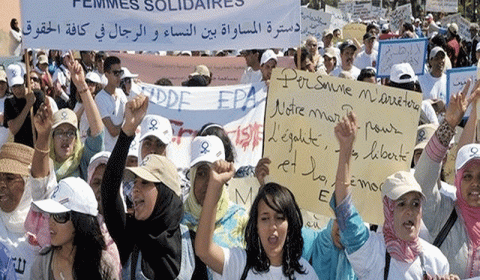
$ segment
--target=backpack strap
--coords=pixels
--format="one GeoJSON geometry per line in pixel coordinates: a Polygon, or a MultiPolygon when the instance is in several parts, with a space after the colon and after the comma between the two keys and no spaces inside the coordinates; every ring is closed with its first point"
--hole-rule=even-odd
{"type": "Polygon", "coordinates": [[[433,243],[433,245],[439,248],[443,243],[446,237],[450,231],[454,224],[458,216],[456,211],[455,206],[452,211],[450,216],[447,221],[444,225],[435,239],[433,243]]]}
{"type": "Polygon", "coordinates": [[[384,277],[384,280],[387,280],[388,279],[390,263],[391,259],[391,257],[387,250],[386,252],[385,257],[384,277]]]}
{"type": "Polygon", "coordinates": [[[244,270],[240,279],[241,280],[245,280],[247,276],[249,269],[250,271],[250,266],[247,264],[246,263],[244,270]]]}
{"type": "Polygon", "coordinates": [[[139,249],[135,243],[132,253],[131,258],[131,264],[130,262],[131,270],[131,280],[135,280],[136,278],[136,268],[138,260],[139,254],[139,249]]]}

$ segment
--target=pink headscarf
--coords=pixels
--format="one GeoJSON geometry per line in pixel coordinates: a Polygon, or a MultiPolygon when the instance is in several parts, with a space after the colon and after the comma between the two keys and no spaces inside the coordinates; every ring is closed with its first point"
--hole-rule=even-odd
{"type": "Polygon", "coordinates": [[[457,170],[455,177],[456,195],[456,204],[460,210],[460,214],[464,220],[467,231],[471,242],[474,248],[478,248],[480,245],[480,207],[473,207],[468,204],[463,197],[461,190],[461,182],[463,175],[464,171],[471,166],[480,164],[480,159],[472,159],[457,170]]]}
{"type": "Polygon", "coordinates": [[[397,237],[394,227],[394,215],[395,201],[390,199],[385,195],[383,199],[385,221],[384,222],[383,232],[385,240],[387,252],[394,258],[400,261],[410,263],[414,261],[417,256],[421,253],[423,249],[418,236],[412,241],[405,241],[397,237]]]}

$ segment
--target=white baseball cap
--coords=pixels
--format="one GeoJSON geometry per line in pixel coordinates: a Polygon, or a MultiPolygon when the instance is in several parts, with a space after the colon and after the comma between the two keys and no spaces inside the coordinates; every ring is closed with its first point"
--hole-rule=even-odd
{"type": "Polygon", "coordinates": [[[413,82],[416,80],[416,76],[414,71],[410,64],[408,63],[398,63],[400,64],[396,64],[391,67],[390,76],[390,81],[400,84],[413,82]]]}
{"type": "Polygon", "coordinates": [[[443,52],[444,55],[446,55],[445,51],[439,46],[437,46],[433,48],[430,53],[429,58],[429,59],[433,59],[439,52],[443,52]]]}
{"type": "Polygon", "coordinates": [[[90,160],[90,162],[87,169],[88,171],[88,176],[87,183],[91,184],[91,181],[93,174],[98,166],[102,164],[107,164],[109,158],[111,154],[111,152],[107,151],[101,151],[94,155],[90,160]]]}
{"type": "Polygon", "coordinates": [[[23,69],[20,65],[16,64],[10,64],[7,68],[6,70],[8,82],[9,86],[11,87],[15,85],[24,84],[24,73],[23,69]]]}
{"type": "Polygon", "coordinates": [[[98,212],[98,204],[94,193],[90,186],[82,179],[77,177],[69,177],[61,180],[58,184],[49,199],[42,200],[31,202],[37,207],[44,212],[52,214],[73,211],[94,216],[97,216],[98,212]]]}
{"type": "Polygon", "coordinates": [[[127,67],[122,67],[120,68],[124,71],[122,76],[121,79],[128,78],[134,78],[138,77],[138,74],[132,74],[127,67]]]}
{"type": "Polygon", "coordinates": [[[469,144],[464,146],[458,151],[455,166],[457,172],[460,168],[461,168],[467,163],[471,160],[476,159],[480,159],[480,144],[474,144],[469,144]]]}
{"type": "Polygon", "coordinates": [[[97,73],[93,72],[88,72],[86,75],[85,80],[86,80],[99,84],[103,83],[101,81],[101,80],[100,76],[97,73]]]}
{"type": "Polygon", "coordinates": [[[417,133],[416,144],[414,148],[414,150],[421,149],[423,150],[432,136],[433,136],[435,132],[438,127],[438,125],[429,123],[431,124],[427,124],[421,125],[417,128],[417,133]]]}
{"type": "Polygon", "coordinates": [[[210,135],[208,136],[198,136],[192,141],[191,146],[191,159],[190,168],[194,166],[200,162],[214,163],[215,161],[220,159],[225,160],[225,152],[223,142],[216,136],[210,135]]]}
{"type": "Polygon", "coordinates": [[[274,59],[275,61],[279,61],[277,60],[277,56],[273,50],[269,49],[263,53],[261,58],[260,65],[262,65],[269,61],[270,59],[274,59]]]}
{"type": "Polygon", "coordinates": [[[154,136],[167,145],[171,142],[173,134],[172,127],[168,119],[158,115],[146,115],[143,120],[141,124],[141,131],[140,142],[144,140],[147,136],[154,136]]]}
{"type": "Polygon", "coordinates": [[[406,193],[414,191],[420,193],[424,197],[422,190],[420,186],[414,177],[412,173],[405,171],[398,171],[387,178],[382,187],[382,196],[386,196],[393,200],[396,200],[406,193]]]}
{"type": "Polygon", "coordinates": [[[77,129],[78,127],[78,122],[76,113],[72,110],[68,108],[63,108],[65,109],[61,109],[54,113],[53,118],[53,122],[52,129],[54,129],[60,125],[64,123],[67,123],[73,126],[77,129]]]}

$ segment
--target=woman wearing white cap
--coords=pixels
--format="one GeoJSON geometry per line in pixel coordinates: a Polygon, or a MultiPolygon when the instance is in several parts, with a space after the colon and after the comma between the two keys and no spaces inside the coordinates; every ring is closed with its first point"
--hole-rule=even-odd
{"type": "Polygon", "coordinates": [[[118,139],[107,164],[101,188],[101,194],[105,217],[105,221],[111,235],[117,244],[124,267],[123,272],[123,279],[187,279],[191,279],[194,266],[194,254],[187,227],[180,225],[183,214],[183,205],[180,196],[180,187],[176,167],[166,157],[154,154],[150,154],[143,159],[139,167],[129,167],[126,176],[133,176],[135,181],[131,196],[134,207],[134,217],[125,215],[124,205],[120,195],[120,186],[130,143],[134,139],[135,131],[145,115],[148,107],[148,98],[140,95],[127,103],[124,123],[118,139]]]}
{"type": "Polygon", "coordinates": [[[352,203],[350,180],[350,161],[357,130],[357,120],[354,113],[350,113],[335,126],[335,134],[340,146],[339,159],[335,185],[335,193],[332,197],[331,204],[338,221],[342,243],[345,247],[350,262],[358,279],[440,279],[435,277],[448,277],[449,265],[447,260],[440,250],[419,237],[422,215],[422,208],[425,198],[419,185],[410,172],[404,171],[397,172],[387,178],[382,187],[383,207],[385,219],[382,232],[369,232],[352,203]]]}
{"type": "MultiPolygon", "coordinates": [[[[463,279],[480,276],[480,268],[478,264],[480,260],[480,175],[480,156],[478,152],[480,148],[480,144],[469,144],[464,146],[460,143],[455,165],[456,173],[454,183],[456,190],[456,199],[446,196],[436,187],[443,161],[449,148],[451,140],[455,134],[455,127],[460,123],[468,105],[473,98],[478,98],[478,90],[477,88],[467,101],[466,94],[468,88],[462,93],[451,97],[445,118],[427,144],[416,166],[415,177],[422,187],[423,192],[427,198],[424,213],[424,222],[430,233],[435,239],[434,244],[440,248],[449,261],[452,273],[456,274],[463,279]]],[[[476,113],[474,108],[465,128],[461,138],[462,143],[465,132],[469,132],[470,136],[466,142],[473,142],[476,128],[476,113]]]]}
{"type": "Polygon", "coordinates": [[[118,255],[114,256],[109,254],[97,217],[98,213],[96,198],[91,188],[80,178],[71,177],[61,180],[49,199],[33,201],[31,206],[49,215],[49,221],[48,226],[51,245],[47,251],[43,251],[37,256],[32,268],[32,279],[120,279],[120,267],[118,255]]]}
{"type": "MultiPolygon", "coordinates": [[[[210,170],[214,162],[218,160],[226,160],[226,153],[223,142],[219,137],[212,135],[207,136],[198,136],[192,141],[191,146],[190,180],[192,188],[185,202],[185,214],[182,223],[188,226],[189,230],[196,232],[197,230],[208,186],[210,170]]],[[[227,190],[223,188],[217,203],[217,208],[215,218],[215,226],[213,236],[213,240],[217,245],[228,248],[235,247],[244,248],[245,244],[244,236],[244,232],[248,219],[248,214],[244,208],[230,201],[227,190]]],[[[230,145],[229,158],[229,162],[233,164],[232,150],[230,145]]],[[[198,268],[202,267],[198,262],[196,265],[196,273],[200,273],[198,268]]],[[[208,275],[210,280],[213,276],[209,270],[208,275]]],[[[203,131],[208,130],[206,126],[203,131]]],[[[213,124],[218,129],[218,125],[213,124]]]]}

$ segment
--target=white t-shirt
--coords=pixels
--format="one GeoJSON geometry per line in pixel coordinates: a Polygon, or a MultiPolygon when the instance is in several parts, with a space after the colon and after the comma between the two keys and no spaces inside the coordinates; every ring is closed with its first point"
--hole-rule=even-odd
{"type": "MultiPolygon", "coordinates": [[[[384,279],[385,256],[386,248],[383,233],[375,232],[370,232],[369,237],[365,244],[355,252],[347,256],[354,270],[356,275],[359,279],[382,280],[384,279]]],[[[423,248],[423,256],[425,271],[432,276],[437,275],[443,276],[449,274],[449,264],[446,258],[438,248],[420,238],[421,244],[423,248]]],[[[399,261],[392,257],[390,262],[388,279],[402,279],[407,280],[422,279],[422,275],[421,256],[419,256],[411,263],[399,261]]]]}
{"type": "MultiPolygon", "coordinates": [[[[237,247],[233,248],[222,248],[225,256],[224,263],[223,273],[221,279],[227,279],[225,280],[236,279],[240,279],[243,273],[246,263],[246,257],[247,259],[246,251],[237,247]]],[[[268,273],[254,274],[251,268],[247,275],[246,280],[258,280],[263,279],[280,280],[284,280],[289,279],[283,275],[282,268],[281,266],[279,267],[270,266],[268,273]]],[[[318,280],[318,276],[316,274],[314,270],[308,262],[301,257],[300,263],[305,271],[305,274],[299,274],[295,272],[294,276],[297,280],[308,279],[314,280],[318,280]]]]}
{"type": "MultiPolygon", "coordinates": [[[[112,96],[103,89],[96,95],[95,100],[102,119],[109,117],[112,122],[115,126],[121,125],[123,123],[125,108],[125,104],[127,103],[127,99],[124,93],[120,88],[116,88],[115,92],[117,96],[112,96]]],[[[104,143],[105,145],[105,151],[112,151],[114,147],[117,140],[118,136],[114,137],[106,130],[104,143]]]]}
{"type": "MultiPolygon", "coordinates": [[[[2,147],[4,143],[6,143],[8,139],[9,135],[9,129],[3,126],[3,123],[0,123],[0,147],[2,147]]],[[[2,98],[0,98],[0,113],[4,114],[4,105],[6,97],[6,95],[2,98]]]]}
{"type": "Polygon", "coordinates": [[[376,65],[376,63],[378,52],[374,50],[373,49],[371,54],[368,54],[364,51],[360,52],[356,57],[354,61],[354,65],[361,70],[367,67],[375,67],[376,65]]]}
{"type": "Polygon", "coordinates": [[[417,76],[421,87],[423,96],[423,100],[430,99],[441,99],[446,103],[447,84],[447,80],[446,75],[442,73],[442,76],[438,78],[432,76],[429,71],[424,74],[424,75],[417,76]]]}
{"type": "Polygon", "coordinates": [[[353,77],[354,77],[355,81],[360,74],[360,69],[359,69],[353,65],[351,69],[348,71],[344,70],[340,67],[336,67],[330,74],[331,76],[335,76],[338,77],[342,71],[350,72],[353,77]]]}
{"type": "MultiPolygon", "coordinates": [[[[82,143],[85,143],[86,139],[88,136],[88,131],[89,125],[87,117],[85,111],[84,111],[80,117],[79,126],[80,139],[82,143]]],[[[76,113],[83,108],[84,108],[83,104],[79,102],[77,102],[73,111],[76,113]]]]}
{"type": "Polygon", "coordinates": [[[239,84],[246,84],[260,82],[262,81],[262,74],[260,70],[255,71],[253,68],[249,67],[247,67],[244,71],[240,80],[239,84]]]}

